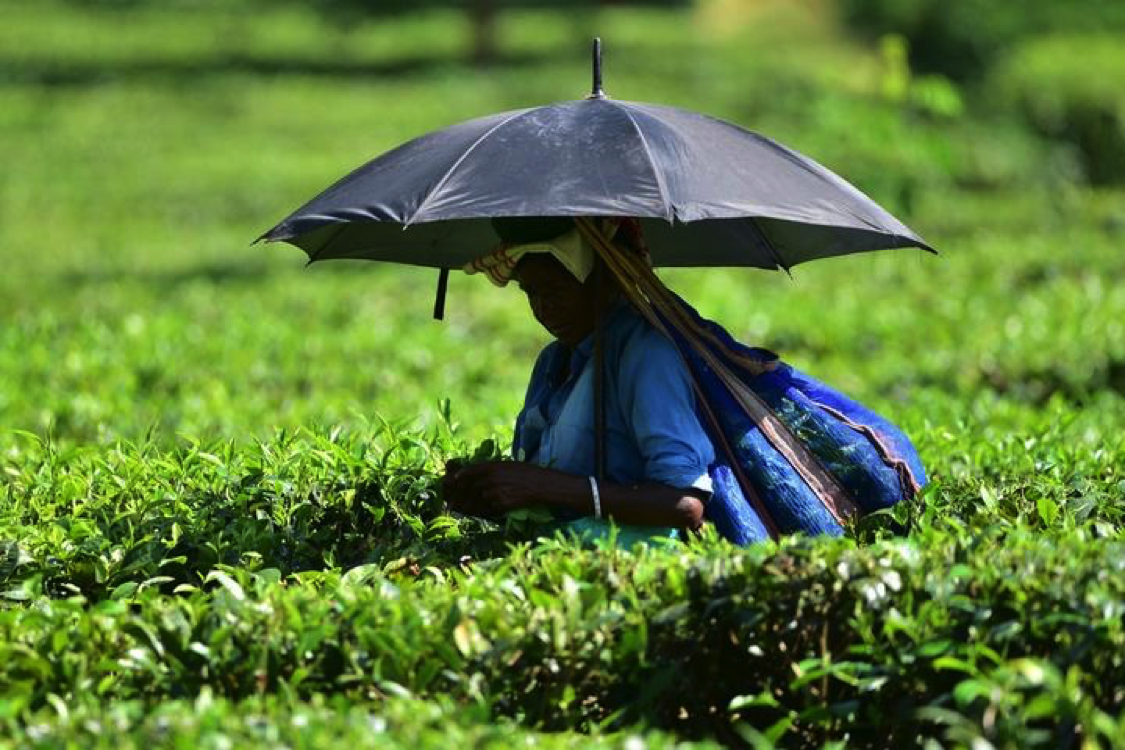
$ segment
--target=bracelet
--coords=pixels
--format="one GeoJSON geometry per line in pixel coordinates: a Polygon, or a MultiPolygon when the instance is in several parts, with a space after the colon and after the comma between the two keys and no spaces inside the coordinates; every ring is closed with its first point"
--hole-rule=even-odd
{"type": "Polygon", "coordinates": [[[588,477],[590,484],[594,508],[594,516],[597,520],[602,518],[602,513],[599,489],[596,478],[593,475],[588,477]]]}

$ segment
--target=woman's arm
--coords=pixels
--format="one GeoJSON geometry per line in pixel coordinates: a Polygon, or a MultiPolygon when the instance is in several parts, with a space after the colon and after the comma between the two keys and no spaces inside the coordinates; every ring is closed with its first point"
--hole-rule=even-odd
{"type": "MultiPolygon", "coordinates": [[[[542,506],[588,515],[594,515],[593,496],[589,478],[521,462],[498,461],[476,464],[452,470],[443,481],[447,497],[453,510],[483,517],[494,517],[519,508],[542,506]]],[[[653,482],[631,485],[607,483],[598,483],[602,515],[619,523],[697,529],[703,522],[703,491],[683,490],[653,482]]]]}

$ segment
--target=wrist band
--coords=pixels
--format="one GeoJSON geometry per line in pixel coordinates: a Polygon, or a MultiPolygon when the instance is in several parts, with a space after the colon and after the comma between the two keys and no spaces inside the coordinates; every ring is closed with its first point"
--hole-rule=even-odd
{"type": "Polygon", "coordinates": [[[602,519],[602,513],[599,489],[597,482],[594,476],[590,476],[588,477],[590,484],[594,508],[594,517],[598,519],[602,519]]]}

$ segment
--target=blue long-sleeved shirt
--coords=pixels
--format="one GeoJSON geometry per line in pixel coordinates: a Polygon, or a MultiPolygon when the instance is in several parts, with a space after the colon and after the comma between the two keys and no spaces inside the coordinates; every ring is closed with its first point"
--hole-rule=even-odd
{"type": "MultiPolygon", "coordinates": [[[[608,482],[625,484],[651,481],[682,489],[695,488],[709,493],[712,487],[707,467],[714,461],[714,450],[695,413],[695,398],[687,369],[675,346],[649,325],[628,303],[620,302],[611,309],[605,329],[606,475],[608,482]]],[[[559,340],[548,345],[538,357],[528,387],[523,410],[517,418],[513,451],[515,458],[578,475],[595,474],[592,334],[572,350],[559,340]]],[[[653,536],[667,535],[670,530],[650,527],[622,528],[622,538],[628,535],[653,536]]],[[[606,525],[588,517],[577,525],[598,535],[606,525]]]]}

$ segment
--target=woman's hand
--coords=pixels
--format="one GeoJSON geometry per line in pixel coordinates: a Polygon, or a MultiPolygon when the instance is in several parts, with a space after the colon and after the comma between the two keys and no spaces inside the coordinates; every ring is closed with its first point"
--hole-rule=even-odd
{"type": "MultiPolygon", "coordinates": [[[[511,511],[534,506],[541,506],[578,515],[589,515],[594,512],[592,490],[588,478],[529,463],[508,461],[492,461],[474,464],[448,463],[442,482],[444,496],[451,509],[468,515],[495,518],[511,511]]],[[[618,523],[696,529],[703,523],[706,493],[696,489],[680,489],[653,482],[625,485],[599,482],[602,514],[618,523]]]]}
{"type": "Polygon", "coordinates": [[[489,518],[494,518],[514,510],[543,504],[545,492],[550,483],[559,481],[559,473],[533,464],[509,461],[492,461],[468,465],[447,465],[447,470],[442,482],[444,495],[452,509],[465,514],[489,518]]]}

